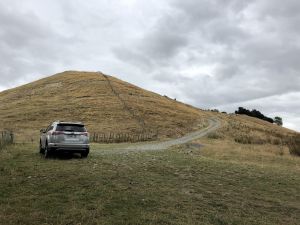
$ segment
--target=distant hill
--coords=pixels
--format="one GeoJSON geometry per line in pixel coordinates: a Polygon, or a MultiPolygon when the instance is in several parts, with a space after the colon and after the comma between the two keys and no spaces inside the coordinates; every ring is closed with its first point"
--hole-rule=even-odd
{"type": "Polygon", "coordinates": [[[86,124],[90,132],[117,133],[138,133],[150,131],[158,131],[159,138],[180,136],[197,128],[198,124],[205,126],[205,114],[203,111],[161,95],[151,92],[145,90],[111,76],[96,72],[88,72],[66,71],[19,87],[4,91],[0,93],[0,128],[12,129],[20,136],[35,137],[39,134],[39,130],[45,127],[52,121],[58,120],[73,121],[81,121],[86,124]]]}

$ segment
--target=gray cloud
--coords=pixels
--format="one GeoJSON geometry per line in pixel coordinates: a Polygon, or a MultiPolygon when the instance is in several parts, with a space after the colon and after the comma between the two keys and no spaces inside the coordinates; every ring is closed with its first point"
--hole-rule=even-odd
{"type": "Polygon", "coordinates": [[[48,75],[68,69],[103,71],[109,74],[116,74],[123,79],[143,87],[204,108],[217,107],[232,111],[238,106],[258,108],[267,114],[286,116],[286,124],[290,127],[300,130],[299,112],[300,88],[299,64],[300,48],[300,3],[296,0],[288,0],[284,2],[277,0],[256,0],[252,1],[240,0],[219,1],[215,0],[188,0],[146,1],[124,0],[113,2],[90,0],[86,2],[66,0],[46,0],[42,2],[35,0],[22,1],[18,0],[11,1],[5,0],[0,3],[0,59],[2,63],[0,70],[0,89],[4,89],[48,75]]]}
{"type": "Polygon", "coordinates": [[[234,111],[238,106],[246,107],[250,109],[256,109],[260,110],[263,109],[270,117],[274,117],[279,115],[283,117],[285,125],[292,129],[299,130],[298,123],[299,125],[300,120],[299,116],[300,112],[300,106],[299,101],[300,91],[296,92],[292,92],[278,95],[268,96],[270,97],[259,98],[248,101],[222,105],[218,106],[221,110],[234,111]]]}
{"type": "Polygon", "coordinates": [[[0,41],[1,49],[0,58],[2,65],[0,70],[1,78],[1,85],[12,85],[19,80],[23,80],[33,75],[42,74],[50,72],[61,63],[65,62],[64,58],[70,51],[70,46],[75,41],[56,31],[50,26],[44,22],[32,11],[24,12],[12,9],[2,2],[0,9],[0,24],[1,28],[0,35],[0,41]]]}

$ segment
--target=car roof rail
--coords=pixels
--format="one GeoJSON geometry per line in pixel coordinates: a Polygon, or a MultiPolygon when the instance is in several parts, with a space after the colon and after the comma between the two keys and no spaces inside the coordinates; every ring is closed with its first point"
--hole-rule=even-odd
{"type": "Polygon", "coordinates": [[[58,121],[58,123],[63,124],[81,124],[81,125],[84,123],[77,121],[58,121]]]}

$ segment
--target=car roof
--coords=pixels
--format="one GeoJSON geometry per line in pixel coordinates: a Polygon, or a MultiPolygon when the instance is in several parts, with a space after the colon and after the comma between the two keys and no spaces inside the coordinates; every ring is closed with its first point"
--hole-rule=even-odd
{"type": "Polygon", "coordinates": [[[74,122],[68,121],[70,122],[64,121],[56,121],[53,123],[58,124],[68,124],[81,125],[85,125],[81,122],[74,122]]]}

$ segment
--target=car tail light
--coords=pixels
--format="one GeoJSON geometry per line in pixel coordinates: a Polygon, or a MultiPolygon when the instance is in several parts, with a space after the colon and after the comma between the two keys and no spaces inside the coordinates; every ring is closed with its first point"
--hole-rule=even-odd
{"type": "Polygon", "coordinates": [[[89,136],[88,132],[84,132],[82,133],[81,134],[88,137],[89,136]]]}
{"type": "Polygon", "coordinates": [[[51,135],[60,135],[65,133],[62,131],[55,131],[51,133],[53,134],[51,135]]]}

